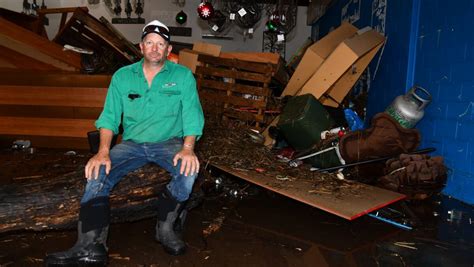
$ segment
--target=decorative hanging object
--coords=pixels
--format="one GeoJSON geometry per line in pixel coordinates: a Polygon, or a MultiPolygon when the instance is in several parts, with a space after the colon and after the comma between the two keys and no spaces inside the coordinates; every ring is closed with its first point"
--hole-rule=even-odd
{"type": "Polygon", "coordinates": [[[240,27],[244,29],[250,30],[249,34],[252,34],[253,28],[257,24],[261,17],[262,9],[261,5],[257,3],[257,1],[246,0],[240,2],[234,7],[236,11],[235,19],[235,23],[240,27]]]}
{"type": "Polygon", "coordinates": [[[27,1],[29,0],[23,0],[23,13],[28,14],[30,14],[31,8],[31,4],[27,1]]]}
{"type": "Polygon", "coordinates": [[[270,6],[266,11],[268,17],[268,21],[266,24],[267,31],[272,32],[277,32],[282,34],[286,34],[290,33],[296,24],[297,0],[277,0],[277,4],[274,6],[270,6]]]}
{"type": "Polygon", "coordinates": [[[214,15],[213,17],[208,20],[208,23],[211,30],[215,32],[220,32],[225,28],[224,25],[226,24],[227,20],[227,16],[223,14],[220,10],[215,10],[214,15]]]}
{"type": "Polygon", "coordinates": [[[121,1],[122,0],[115,0],[115,6],[113,10],[116,16],[120,16],[121,12],[122,12],[121,1]]]}
{"type": "Polygon", "coordinates": [[[200,3],[197,9],[198,14],[201,19],[206,20],[207,20],[213,17],[214,15],[214,9],[211,3],[209,3],[204,1],[200,3]]]}
{"type": "Polygon", "coordinates": [[[274,21],[270,20],[268,20],[265,26],[266,26],[266,30],[272,32],[276,32],[278,29],[277,25],[274,21]]]}
{"type": "Polygon", "coordinates": [[[137,18],[141,18],[141,14],[143,13],[143,4],[144,4],[142,0],[137,0],[135,8],[135,14],[139,17],[137,18]]]}
{"type": "Polygon", "coordinates": [[[33,0],[33,3],[31,4],[31,8],[33,11],[36,16],[37,14],[37,10],[39,9],[39,5],[37,4],[36,0],[33,0]]]}
{"type": "Polygon", "coordinates": [[[181,25],[185,23],[186,23],[187,19],[187,14],[182,10],[178,13],[177,14],[175,18],[176,22],[181,25]]]}
{"type": "Polygon", "coordinates": [[[127,18],[130,18],[133,10],[132,11],[132,6],[130,0],[127,0],[126,7],[125,5],[125,10],[124,10],[126,14],[127,18]]]}

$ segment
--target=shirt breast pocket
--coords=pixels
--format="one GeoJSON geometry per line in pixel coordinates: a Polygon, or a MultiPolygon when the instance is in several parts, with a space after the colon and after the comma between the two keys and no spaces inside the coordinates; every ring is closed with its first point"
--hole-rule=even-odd
{"type": "Polygon", "coordinates": [[[123,107],[123,115],[126,120],[138,121],[143,113],[143,97],[131,98],[128,96],[124,96],[122,97],[123,107]]]}
{"type": "Polygon", "coordinates": [[[181,107],[181,92],[176,90],[162,90],[158,92],[157,97],[157,102],[159,113],[164,117],[172,117],[176,116],[180,113],[181,107]]]}

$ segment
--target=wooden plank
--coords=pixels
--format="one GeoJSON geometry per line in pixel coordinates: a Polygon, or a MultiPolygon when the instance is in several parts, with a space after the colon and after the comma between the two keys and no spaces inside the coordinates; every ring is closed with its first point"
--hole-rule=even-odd
{"type": "Polygon", "coordinates": [[[219,95],[206,92],[201,91],[203,92],[199,92],[200,99],[201,98],[203,98],[211,101],[215,101],[223,103],[229,103],[227,104],[243,107],[263,108],[267,105],[265,101],[260,101],[248,99],[239,96],[225,95],[219,95]]]}
{"type": "Polygon", "coordinates": [[[279,82],[283,85],[287,84],[289,79],[289,75],[284,65],[284,61],[279,54],[275,53],[263,52],[221,52],[219,57],[224,58],[235,58],[241,60],[255,62],[265,63],[269,63],[273,64],[271,72],[273,72],[273,78],[279,82]]]}
{"type": "Polygon", "coordinates": [[[83,7],[68,7],[58,8],[54,8],[38,9],[37,12],[39,14],[49,14],[66,13],[70,13],[74,12],[77,8],[79,8],[85,11],[86,12],[88,12],[88,8],[84,6],[83,7]]]}
{"type": "MultiPolygon", "coordinates": [[[[63,51],[62,46],[54,43],[45,38],[35,34],[33,34],[28,30],[14,24],[0,17],[0,35],[4,37],[3,39],[15,40],[16,43],[22,43],[29,47],[33,47],[36,51],[41,53],[49,57],[53,58],[78,70],[81,68],[81,63],[80,56],[75,53],[67,51],[63,51]]],[[[10,47],[13,49],[15,47],[10,47]]]]}
{"type": "Polygon", "coordinates": [[[257,62],[247,61],[236,59],[230,59],[218,57],[211,56],[203,54],[198,55],[198,61],[202,62],[203,64],[207,64],[214,65],[222,67],[235,68],[240,71],[247,72],[254,72],[264,74],[271,76],[271,74],[276,68],[275,66],[269,63],[261,63],[257,62]]]}
{"type": "Polygon", "coordinates": [[[27,117],[50,118],[60,118],[83,119],[97,119],[102,111],[102,107],[98,108],[84,107],[76,107],[54,106],[41,106],[40,108],[37,106],[13,105],[0,105],[0,116],[13,117],[27,117]]]}
{"type": "Polygon", "coordinates": [[[17,69],[17,66],[4,59],[0,57],[0,68],[4,68],[17,69]]]}
{"type": "Polygon", "coordinates": [[[221,52],[219,56],[219,57],[224,58],[235,58],[241,60],[255,62],[266,63],[270,63],[276,65],[279,63],[280,59],[280,55],[276,53],[264,52],[221,52]]]}
{"type": "Polygon", "coordinates": [[[38,60],[25,55],[16,51],[0,45],[0,51],[1,59],[9,63],[17,68],[24,70],[45,70],[54,71],[52,70],[58,71],[61,69],[55,66],[38,60]]]}
{"type": "Polygon", "coordinates": [[[59,106],[82,107],[103,107],[105,99],[107,93],[107,89],[101,88],[79,87],[74,88],[66,87],[31,86],[0,85],[0,104],[9,105],[26,105],[49,106],[59,106]]]}
{"type": "Polygon", "coordinates": [[[8,9],[0,8],[0,17],[10,21],[17,25],[34,32],[43,37],[48,38],[46,32],[44,25],[44,20],[40,17],[29,15],[22,13],[16,12],[8,9]]]}
{"type": "Polygon", "coordinates": [[[88,132],[96,129],[94,125],[95,120],[81,119],[70,119],[48,118],[38,118],[16,117],[12,117],[0,116],[0,134],[5,135],[25,135],[46,136],[69,137],[86,137],[88,132]]]}
{"type": "Polygon", "coordinates": [[[213,80],[202,79],[201,82],[200,86],[203,88],[207,88],[220,90],[225,91],[229,90],[235,92],[244,94],[248,94],[262,96],[269,96],[270,92],[271,91],[267,88],[262,88],[262,87],[246,85],[231,83],[224,82],[213,80]]]}
{"type": "Polygon", "coordinates": [[[79,20],[99,36],[108,44],[120,55],[121,55],[132,63],[134,60],[132,56],[125,51],[129,51],[126,45],[119,39],[98,20],[81,9],[76,9],[71,19],[75,18],[75,19],[79,20]]]}
{"type": "Polygon", "coordinates": [[[400,200],[405,199],[405,195],[380,188],[352,181],[349,182],[358,187],[358,197],[351,194],[342,194],[337,197],[331,194],[318,194],[309,192],[313,185],[310,179],[296,179],[290,182],[286,181],[281,181],[273,177],[262,174],[255,171],[245,171],[236,170],[226,166],[211,163],[209,164],[223,171],[252,183],[258,185],[275,192],[323,210],[348,220],[352,220],[400,200]]]}
{"type": "Polygon", "coordinates": [[[134,54],[136,58],[140,58],[143,56],[139,48],[137,47],[131,42],[118,30],[104,17],[103,16],[99,18],[100,22],[104,25],[114,34],[115,34],[118,39],[134,54]]]}
{"type": "Polygon", "coordinates": [[[264,116],[261,114],[252,113],[248,111],[240,111],[234,110],[227,108],[223,113],[223,115],[245,121],[251,121],[260,122],[264,122],[264,116]]]}
{"type": "Polygon", "coordinates": [[[64,44],[68,44],[70,45],[87,49],[94,51],[101,51],[104,46],[107,46],[107,43],[102,40],[98,35],[91,31],[78,21],[75,21],[70,27],[65,29],[59,39],[56,39],[56,42],[64,44]]]}
{"type": "Polygon", "coordinates": [[[216,67],[210,67],[196,66],[196,74],[201,75],[208,75],[226,78],[241,80],[253,81],[258,82],[267,83],[271,81],[271,76],[255,73],[245,72],[241,72],[236,70],[232,70],[224,69],[216,67]]]}
{"type": "Polygon", "coordinates": [[[14,70],[8,70],[2,69],[0,72],[1,79],[0,84],[5,85],[28,85],[69,87],[87,87],[108,88],[111,80],[111,75],[88,75],[77,73],[62,72],[54,71],[55,72],[47,71],[36,71],[14,70]],[[24,78],[28,76],[28,80],[24,78]]]}
{"type": "Polygon", "coordinates": [[[26,57],[28,57],[46,64],[53,66],[57,69],[62,71],[77,72],[80,70],[76,67],[64,62],[64,61],[56,56],[51,56],[41,51],[35,46],[33,46],[24,40],[17,40],[1,34],[0,31],[0,45],[10,48],[16,52],[22,54],[26,57]]]}

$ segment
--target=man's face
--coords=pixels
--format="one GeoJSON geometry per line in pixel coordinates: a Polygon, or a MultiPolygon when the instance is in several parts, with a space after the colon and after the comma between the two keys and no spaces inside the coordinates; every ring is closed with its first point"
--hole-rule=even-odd
{"type": "Polygon", "coordinates": [[[154,33],[148,33],[144,38],[140,44],[141,51],[144,56],[145,61],[152,64],[160,65],[164,63],[168,55],[171,51],[172,47],[168,43],[167,41],[158,34],[154,33]]]}

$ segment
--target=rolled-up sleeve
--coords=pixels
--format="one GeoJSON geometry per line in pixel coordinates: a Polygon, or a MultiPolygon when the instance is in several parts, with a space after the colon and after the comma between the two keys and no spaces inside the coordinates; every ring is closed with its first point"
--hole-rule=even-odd
{"type": "Polygon", "coordinates": [[[119,126],[121,122],[122,107],[121,100],[121,95],[118,86],[118,76],[116,73],[112,78],[107,94],[103,110],[98,119],[96,120],[95,125],[97,129],[105,128],[110,130],[114,132],[114,134],[118,134],[119,130],[119,126]]]}
{"type": "Polygon", "coordinates": [[[196,85],[196,81],[191,71],[187,71],[183,80],[184,81],[183,88],[182,109],[183,132],[184,136],[196,136],[196,139],[198,139],[202,136],[204,124],[204,117],[202,107],[200,103],[199,98],[197,91],[196,85]]]}

